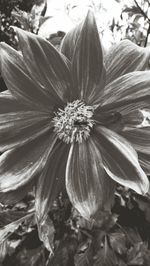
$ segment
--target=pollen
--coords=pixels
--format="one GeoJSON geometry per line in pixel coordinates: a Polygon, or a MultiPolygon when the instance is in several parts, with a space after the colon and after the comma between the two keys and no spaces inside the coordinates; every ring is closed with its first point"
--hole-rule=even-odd
{"type": "Polygon", "coordinates": [[[89,106],[85,105],[85,103],[79,100],[76,100],[71,103],[68,103],[64,110],[60,109],[58,111],[53,119],[54,126],[54,130],[56,133],[59,139],[63,140],[64,142],[68,144],[70,143],[77,142],[81,143],[83,139],[84,140],[85,140],[90,136],[90,132],[93,127],[94,123],[94,120],[92,119],[95,108],[94,106],[89,106]]]}

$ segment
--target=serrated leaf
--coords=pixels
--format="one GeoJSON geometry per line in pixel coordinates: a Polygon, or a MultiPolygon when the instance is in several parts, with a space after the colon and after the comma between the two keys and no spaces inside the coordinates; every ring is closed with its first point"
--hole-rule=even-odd
{"type": "Polygon", "coordinates": [[[110,248],[109,247],[108,245],[106,250],[106,247],[101,249],[98,253],[97,255],[97,259],[96,259],[94,264],[92,265],[95,266],[114,266],[119,265],[118,263],[118,259],[114,251],[110,248]]]}
{"type": "Polygon", "coordinates": [[[90,239],[85,243],[84,243],[79,247],[77,252],[74,258],[74,260],[75,266],[90,266],[92,265],[93,257],[93,250],[91,244],[90,239]]]}
{"type": "Polygon", "coordinates": [[[141,242],[139,243],[137,243],[133,246],[135,247],[131,247],[127,255],[128,264],[134,266],[139,266],[144,265],[144,259],[147,248],[147,245],[145,243],[141,242]]]}
{"type": "Polygon", "coordinates": [[[127,249],[126,244],[126,237],[124,233],[120,231],[114,233],[111,233],[109,236],[110,246],[111,244],[112,249],[116,252],[121,255],[126,254],[127,249]]]}

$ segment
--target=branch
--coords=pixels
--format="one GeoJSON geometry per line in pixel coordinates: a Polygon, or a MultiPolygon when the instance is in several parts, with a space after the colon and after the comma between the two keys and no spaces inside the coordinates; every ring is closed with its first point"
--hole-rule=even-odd
{"type": "Polygon", "coordinates": [[[138,8],[145,19],[147,19],[150,24],[150,19],[149,18],[143,10],[139,5],[137,1],[135,0],[134,1],[135,3],[138,8]]]}
{"type": "Polygon", "coordinates": [[[148,28],[146,37],[144,45],[145,48],[147,46],[148,38],[148,37],[150,33],[150,24],[149,22],[149,27],[148,28]]]}

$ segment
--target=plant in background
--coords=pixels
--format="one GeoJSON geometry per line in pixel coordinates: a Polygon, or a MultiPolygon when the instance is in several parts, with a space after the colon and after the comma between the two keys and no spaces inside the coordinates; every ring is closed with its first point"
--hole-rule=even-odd
{"type": "MultiPolygon", "coordinates": [[[[65,188],[73,205],[85,219],[99,221],[105,212],[110,212],[115,189],[116,182],[134,190],[140,194],[146,193],[150,185],[146,174],[149,174],[149,136],[149,124],[145,126],[143,122],[147,117],[150,100],[150,71],[144,71],[148,65],[150,53],[149,48],[141,48],[128,41],[123,41],[112,48],[104,58],[93,13],[89,12],[84,22],[68,33],[63,40],[59,53],[50,43],[38,36],[20,29],[16,28],[21,54],[6,44],[0,43],[0,58],[2,75],[9,90],[0,94],[0,149],[3,153],[0,158],[0,194],[2,202],[17,201],[24,197],[36,181],[35,202],[36,214],[39,226],[39,233],[45,230],[44,223],[55,199],[65,188]]],[[[45,239],[42,234],[41,240],[45,239]]]]}
{"type": "Polygon", "coordinates": [[[10,45],[14,47],[16,47],[17,46],[16,41],[14,37],[14,33],[11,27],[9,27],[13,25],[18,26],[20,26],[16,19],[14,19],[11,15],[11,11],[15,8],[23,9],[25,11],[29,11],[31,8],[33,4],[33,0],[28,1],[20,0],[14,0],[10,1],[6,0],[1,0],[0,5],[0,41],[4,41],[8,43],[10,45]]]}
{"type": "Polygon", "coordinates": [[[42,38],[17,28],[16,29],[22,54],[14,50],[4,43],[1,44],[1,65],[2,75],[10,92],[1,95],[1,151],[5,151],[1,157],[0,180],[0,192],[7,192],[24,186],[37,175],[36,206],[37,215],[40,220],[44,219],[52,203],[64,185],[64,178],[66,174],[66,188],[71,201],[83,216],[88,219],[95,217],[100,209],[110,208],[111,202],[114,192],[114,181],[131,188],[140,193],[147,193],[149,185],[148,180],[138,161],[136,150],[143,154],[139,158],[144,165],[145,161],[143,157],[148,151],[149,140],[144,138],[149,134],[148,128],[140,128],[135,125],[135,117],[137,125],[141,126],[141,115],[136,115],[140,110],[149,106],[149,88],[150,82],[149,71],[141,72],[130,72],[144,68],[148,58],[146,49],[133,48],[131,43],[122,43],[109,53],[105,59],[106,71],[103,62],[102,50],[93,14],[89,12],[83,24],[77,27],[65,37],[60,53],[50,44],[42,38]],[[126,48],[132,64],[126,61],[126,48]],[[119,65],[118,57],[122,57],[119,65]],[[139,141],[143,135],[143,142],[139,141]],[[134,125],[131,124],[134,118],[134,125]]]}
{"type": "Polygon", "coordinates": [[[44,17],[44,15],[46,11],[46,1],[42,1],[44,0],[40,1],[36,1],[32,8],[30,12],[26,12],[19,9],[15,7],[16,8],[12,10],[11,15],[19,21],[24,30],[26,30],[32,32],[36,34],[38,33],[38,30],[40,26],[45,20],[49,18],[50,17],[44,17]]]}
{"type": "MultiPolygon", "coordinates": [[[[124,5],[122,9],[122,13],[121,16],[123,21],[122,30],[122,38],[127,38],[131,40],[137,44],[141,46],[147,46],[149,41],[148,42],[148,38],[150,31],[150,20],[149,16],[150,4],[148,0],[145,1],[141,0],[140,1],[132,0],[132,5],[128,3],[124,2],[124,5]]],[[[119,26],[118,28],[118,34],[119,32],[119,26]]]]}

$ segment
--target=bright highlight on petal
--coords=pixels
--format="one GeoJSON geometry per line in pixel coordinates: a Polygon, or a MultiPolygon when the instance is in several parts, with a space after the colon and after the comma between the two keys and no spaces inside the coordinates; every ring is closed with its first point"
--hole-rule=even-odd
{"type": "Polygon", "coordinates": [[[89,11],[87,16],[82,26],[81,31],[76,44],[72,61],[72,73],[74,85],[74,88],[78,90],[78,94],[80,99],[84,99],[87,104],[91,105],[97,98],[100,94],[103,89],[105,82],[105,69],[103,63],[103,57],[102,50],[99,38],[98,29],[97,31],[95,19],[93,13],[89,11]]]}
{"type": "Polygon", "coordinates": [[[97,145],[99,145],[100,151],[101,149],[103,164],[104,164],[104,168],[108,175],[114,180],[122,185],[124,185],[136,191],[137,193],[142,194],[147,193],[149,188],[149,183],[148,179],[146,175],[140,166],[140,165],[138,161],[138,156],[137,154],[131,145],[125,139],[114,132],[110,130],[103,127],[98,127],[97,126],[95,135],[97,135],[97,145]]]}
{"type": "Polygon", "coordinates": [[[0,199],[7,203],[21,199],[36,181],[35,206],[40,229],[54,201],[61,191],[66,188],[71,202],[84,218],[97,220],[103,211],[110,212],[114,197],[116,182],[134,190],[141,195],[149,190],[149,182],[145,172],[150,174],[150,143],[150,134],[148,121],[143,111],[149,112],[150,100],[150,71],[143,71],[147,66],[150,55],[149,49],[140,48],[126,40],[111,48],[110,52],[104,58],[93,12],[89,11],[84,22],[68,33],[64,39],[59,52],[47,41],[31,33],[16,28],[19,43],[20,53],[1,42],[0,47],[0,64],[2,75],[10,92],[0,94],[0,151],[5,151],[0,157],[0,199]]]}
{"type": "Polygon", "coordinates": [[[35,84],[35,82],[30,75],[34,75],[33,74],[30,69],[25,67],[23,56],[18,52],[6,44],[4,43],[0,43],[0,58],[2,75],[6,84],[8,88],[12,94],[19,102],[22,101],[26,104],[27,104],[29,109],[33,109],[37,108],[50,110],[53,108],[53,102],[52,100],[46,92],[41,88],[40,84],[35,84]]]}
{"type": "Polygon", "coordinates": [[[69,154],[66,170],[66,186],[67,192],[71,201],[73,205],[81,214],[84,218],[88,219],[94,218],[98,211],[106,210],[110,210],[114,193],[114,184],[112,180],[107,176],[105,171],[103,167],[101,155],[100,151],[94,142],[91,138],[81,143],[74,143],[71,148],[69,154]]]}
{"type": "Polygon", "coordinates": [[[150,48],[148,47],[144,48],[137,45],[133,43],[129,40],[124,40],[110,48],[109,52],[108,53],[105,58],[105,64],[107,72],[107,76],[106,81],[107,84],[111,82],[120,76],[129,73],[133,71],[146,70],[144,69],[148,68],[150,57],[150,48]]]}
{"type": "Polygon", "coordinates": [[[65,186],[65,173],[66,165],[69,149],[69,145],[67,145],[62,142],[58,141],[58,142],[53,143],[53,148],[51,145],[52,151],[50,152],[49,150],[49,155],[46,161],[46,164],[44,169],[38,181],[36,191],[36,195],[35,206],[38,216],[38,220],[41,221],[45,219],[48,213],[52,206],[53,202],[62,190],[64,190],[65,186]]]}
{"type": "Polygon", "coordinates": [[[54,137],[54,133],[53,133],[49,130],[41,136],[20,147],[16,149],[10,150],[2,154],[0,158],[0,192],[6,192],[12,190],[14,190],[32,180],[34,176],[38,174],[42,170],[45,165],[45,161],[47,157],[49,148],[49,146],[51,142],[54,137]]]}
{"type": "Polygon", "coordinates": [[[16,27],[16,32],[18,37],[21,50],[24,58],[24,62],[26,66],[30,70],[33,75],[32,78],[47,94],[54,99],[55,103],[61,104],[62,103],[71,100],[71,89],[70,91],[71,79],[70,70],[60,54],[57,51],[49,42],[36,35],[22,30],[16,27]]]}

